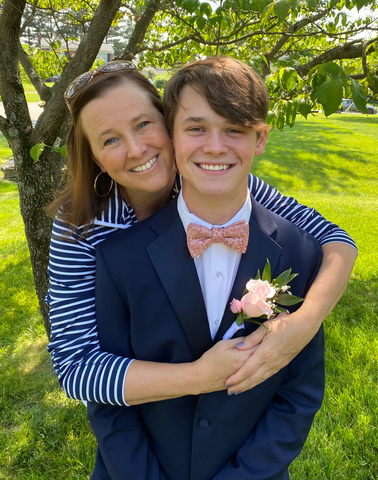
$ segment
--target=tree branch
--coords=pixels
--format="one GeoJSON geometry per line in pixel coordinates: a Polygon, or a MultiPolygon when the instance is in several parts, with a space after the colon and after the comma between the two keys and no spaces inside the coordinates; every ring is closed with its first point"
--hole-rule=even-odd
{"type": "Polygon", "coordinates": [[[149,0],[143,13],[140,18],[136,24],[132,34],[129,40],[127,45],[120,55],[116,59],[131,60],[140,50],[139,46],[141,46],[144,39],[145,34],[155,14],[158,10],[160,5],[160,0],[149,0]]]}
{"type": "MultiPolygon", "coordinates": [[[[2,13],[0,17],[0,92],[2,99],[9,129],[12,129],[13,138],[21,136],[21,132],[31,131],[31,122],[26,100],[21,80],[18,59],[18,49],[20,26],[25,5],[25,0],[4,0],[2,13]]],[[[7,137],[8,142],[12,140],[8,135],[7,137]]]]}
{"type": "Polygon", "coordinates": [[[38,2],[40,0],[34,0],[32,6],[31,4],[32,10],[28,18],[26,18],[24,24],[21,26],[20,31],[20,37],[25,32],[26,28],[30,25],[33,20],[36,13],[38,2]]]}
{"type": "Polygon", "coordinates": [[[368,76],[368,70],[367,62],[366,47],[367,43],[364,41],[362,43],[362,66],[365,76],[368,76]]]}
{"type": "MultiPolygon", "coordinates": [[[[337,46],[319,55],[304,65],[296,67],[297,73],[302,77],[306,75],[314,66],[331,61],[341,59],[346,59],[361,58],[366,47],[366,46],[363,40],[354,40],[337,46]]],[[[378,40],[378,36],[374,39],[371,39],[367,44],[368,46],[372,44],[378,40]]]]}
{"type": "Polygon", "coordinates": [[[47,102],[51,96],[51,89],[45,85],[43,81],[34,68],[27,53],[24,50],[20,42],[19,44],[18,51],[19,60],[27,75],[33,85],[36,89],[41,99],[42,100],[47,102]]]}
{"type": "Polygon", "coordinates": [[[88,29],[87,33],[82,39],[75,54],[72,58],[65,66],[59,79],[51,89],[51,99],[39,118],[33,133],[33,138],[36,143],[42,140],[47,144],[52,145],[58,135],[60,125],[68,116],[68,111],[64,101],[63,93],[73,79],[91,68],[104,39],[121,4],[121,0],[101,0],[99,5],[88,29]]]}
{"type": "Polygon", "coordinates": [[[292,38],[292,34],[303,28],[309,24],[313,23],[327,15],[329,13],[329,9],[328,9],[308,18],[305,18],[297,22],[290,27],[287,32],[282,35],[282,36],[275,45],[265,56],[269,63],[276,55],[287,41],[292,38]]]}
{"type": "Polygon", "coordinates": [[[195,33],[190,35],[189,35],[178,40],[177,41],[166,44],[160,47],[149,47],[146,45],[144,45],[143,49],[152,52],[160,52],[186,42],[187,41],[192,40],[198,35],[195,33]]]}

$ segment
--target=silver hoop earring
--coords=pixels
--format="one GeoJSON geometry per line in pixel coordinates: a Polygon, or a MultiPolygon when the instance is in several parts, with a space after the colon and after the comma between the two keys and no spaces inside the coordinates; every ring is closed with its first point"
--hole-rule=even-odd
{"type": "Polygon", "coordinates": [[[94,190],[97,196],[102,197],[106,197],[111,191],[113,187],[114,181],[111,177],[109,177],[111,180],[110,186],[108,192],[105,194],[99,194],[97,190],[97,182],[100,176],[104,173],[107,173],[102,171],[96,176],[94,183],[94,190]]]}

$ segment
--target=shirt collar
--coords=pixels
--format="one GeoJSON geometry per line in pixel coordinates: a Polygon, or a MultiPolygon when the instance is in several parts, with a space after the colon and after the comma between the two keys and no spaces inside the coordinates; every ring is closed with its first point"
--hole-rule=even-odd
{"type": "Polygon", "coordinates": [[[181,190],[178,196],[177,206],[179,215],[186,232],[187,226],[191,223],[195,223],[206,227],[210,229],[213,227],[225,227],[238,221],[245,220],[249,223],[250,217],[252,210],[252,205],[249,190],[246,191],[246,200],[244,204],[241,208],[229,221],[222,225],[212,225],[193,214],[189,212],[188,208],[183,197],[182,190],[181,190]]]}
{"type": "MultiPolygon", "coordinates": [[[[126,228],[138,222],[137,221],[135,214],[132,208],[122,197],[118,184],[115,182],[114,194],[109,197],[107,205],[103,212],[98,215],[92,222],[96,225],[118,228],[126,228]]],[[[174,199],[181,188],[181,180],[177,174],[172,194],[172,199],[174,199]]]]}

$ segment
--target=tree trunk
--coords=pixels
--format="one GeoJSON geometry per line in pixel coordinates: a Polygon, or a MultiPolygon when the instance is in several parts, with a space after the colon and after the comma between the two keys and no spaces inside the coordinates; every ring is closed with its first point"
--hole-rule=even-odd
{"type": "MultiPolygon", "coordinates": [[[[51,148],[46,147],[37,163],[30,157],[30,148],[41,142],[51,146],[58,136],[65,140],[68,129],[67,119],[68,112],[63,99],[63,92],[73,78],[89,69],[93,63],[104,38],[121,3],[121,0],[101,0],[85,37],[81,42],[75,55],[65,67],[60,80],[52,88],[50,94],[45,96],[46,106],[33,130],[21,81],[18,63],[18,56],[25,57],[24,53],[19,51],[19,41],[20,25],[25,5],[25,0],[5,0],[3,10],[0,16],[0,88],[5,110],[5,117],[0,116],[0,128],[8,141],[12,150],[15,164],[18,174],[18,182],[21,213],[25,227],[25,233],[29,249],[35,287],[44,324],[47,334],[50,338],[50,324],[48,318],[48,308],[44,301],[48,286],[48,276],[47,271],[52,221],[45,212],[45,207],[54,199],[60,184],[64,159],[51,148]]],[[[36,75],[30,64],[23,58],[26,69],[31,75],[36,75]]]]}
{"type": "Polygon", "coordinates": [[[52,223],[52,219],[45,213],[44,208],[54,199],[61,175],[62,165],[62,157],[50,149],[46,149],[39,162],[35,162],[30,158],[29,145],[24,148],[20,145],[15,145],[13,149],[21,151],[15,157],[15,163],[18,173],[18,182],[21,213],[25,227],[25,233],[29,249],[35,287],[44,324],[48,337],[50,337],[50,324],[48,318],[48,308],[44,301],[49,283],[47,270],[52,223]]]}

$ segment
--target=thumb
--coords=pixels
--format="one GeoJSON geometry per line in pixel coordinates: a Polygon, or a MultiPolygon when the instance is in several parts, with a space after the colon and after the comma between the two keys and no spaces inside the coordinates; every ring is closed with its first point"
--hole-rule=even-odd
{"type": "Polygon", "coordinates": [[[256,347],[261,343],[264,338],[270,331],[265,328],[261,326],[257,329],[251,334],[243,339],[238,343],[237,342],[236,347],[240,350],[248,350],[252,348],[256,347]]]}

